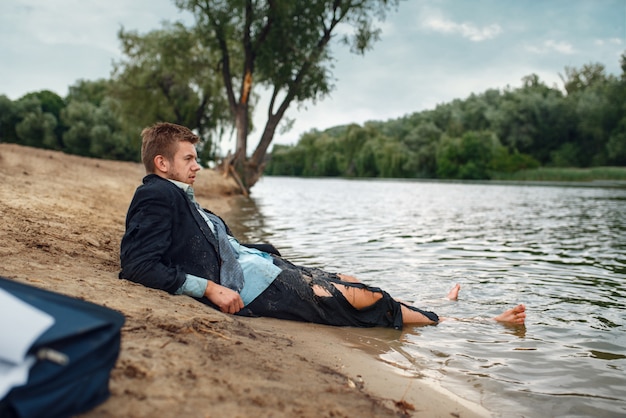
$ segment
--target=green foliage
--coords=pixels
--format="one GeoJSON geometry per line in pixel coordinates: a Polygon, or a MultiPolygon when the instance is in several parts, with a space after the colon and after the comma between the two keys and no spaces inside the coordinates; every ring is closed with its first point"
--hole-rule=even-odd
{"type": "Polygon", "coordinates": [[[137,160],[139,153],[139,145],[137,141],[133,141],[132,136],[126,133],[115,110],[115,102],[111,99],[104,99],[98,107],[90,102],[75,100],[71,101],[62,113],[62,120],[70,128],[64,133],[63,138],[67,152],[74,154],[104,158],[108,159],[137,160]]]}
{"type": "Polygon", "coordinates": [[[36,107],[31,111],[27,112],[23,117],[21,121],[15,125],[16,134],[22,145],[47,148],[54,148],[57,142],[57,139],[54,131],[57,125],[57,120],[51,113],[43,112],[40,107],[36,107]]]}
{"type": "Polygon", "coordinates": [[[152,31],[144,35],[133,32],[119,31],[118,35],[126,58],[115,64],[114,79],[110,86],[110,94],[117,99],[124,122],[129,125],[144,127],[160,121],[168,121],[186,126],[196,131],[202,139],[201,148],[201,156],[205,158],[214,158],[214,137],[223,134],[231,125],[228,103],[223,92],[223,84],[219,69],[220,56],[215,49],[208,48],[202,42],[202,36],[199,30],[186,28],[181,24],[165,25],[162,29],[152,31]]]}
{"type": "Polygon", "coordinates": [[[626,166],[626,116],[621,121],[618,127],[612,133],[606,145],[608,159],[614,163],[626,166]]]}
{"type": "Polygon", "coordinates": [[[68,97],[63,99],[54,93],[46,90],[27,94],[13,102],[5,96],[0,96],[0,142],[13,142],[28,146],[60,150],[68,153],[101,158],[125,160],[139,160],[139,135],[140,127],[125,125],[120,113],[118,102],[108,96],[110,81],[100,80],[95,82],[81,81],[70,87],[68,97]]]}
{"type": "Polygon", "coordinates": [[[520,153],[516,151],[511,154],[506,147],[500,146],[495,149],[491,164],[491,176],[493,177],[498,173],[513,173],[522,170],[533,169],[539,167],[540,163],[536,159],[529,155],[520,153]]]}
{"type": "Polygon", "coordinates": [[[0,95],[0,142],[18,142],[17,135],[15,131],[15,125],[19,122],[17,105],[5,95],[0,95]]]}
{"type": "Polygon", "coordinates": [[[469,179],[473,180],[484,179],[489,179],[493,159],[496,149],[500,145],[497,139],[493,133],[487,131],[479,132],[470,131],[466,133],[460,138],[454,138],[446,137],[442,140],[437,153],[437,164],[438,168],[437,173],[439,178],[458,179],[469,179]]]}
{"type": "Polygon", "coordinates": [[[29,146],[56,149],[60,149],[62,145],[60,136],[62,129],[58,129],[59,123],[58,116],[64,105],[63,100],[55,94],[49,91],[44,91],[26,94],[15,102],[11,108],[9,117],[12,121],[15,134],[13,138],[14,142],[29,146]]]}
{"type": "MultiPolygon", "coordinates": [[[[532,172],[540,166],[559,167],[589,167],[607,165],[626,165],[626,54],[621,60],[624,73],[621,77],[607,76],[601,64],[589,64],[578,70],[567,67],[564,79],[566,95],[556,88],[547,87],[535,74],[524,77],[521,88],[500,90],[491,89],[481,94],[473,94],[466,99],[439,105],[434,109],[416,113],[384,122],[366,122],[363,127],[353,125],[334,127],[323,132],[312,131],[304,135],[296,145],[280,152],[281,159],[301,153],[307,156],[307,169],[299,170],[299,160],[293,160],[289,172],[304,175],[325,175],[311,167],[335,165],[342,176],[363,176],[474,179],[503,178],[518,172],[532,172]]],[[[272,174],[284,174],[271,156],[272,174]]]]}
{"type": "Polygon", "coordinates": [[[437,162],[436,157],[437,151],[437,147],[442,135],[442,131],[430,120],[420,121],[419,125],[409,131],[403,139],[403,142],[407,148],[408,154],[404,169],[411,177],[428,178],[436,177],[437,169],[437,162]]]}
{"type": "Polygon", "coordinates": [[[560,167],[576,167],[581,165],[579,157],[582,151],[578,144],[572,143],[565,143],[556,150],[551,153],[551,166],[560,167]]]}
{"type": "Polygon", "coordinates": [[[568,95],[578,92],[583,91],[591,86],[604,82],[606,78],[605,71],[605,66],[599,63],[585,64],[580,70],[572,67],[565,67],[565,75],[558,74],[564,83],[564,87],[568,95]]]}
{"type": "Polygon", "coordinates": [[[44,114],[48,114],[54,116],[54,123],[49,116],[42,116],[43,118],[48,119],[47,123],[51,123],[55,125],[54,132],[54,139],[48,138],[42,141],[44,145],[50,148],[59,149],[63,149],[62,136],[66,128],[60,121],[60,116],[61,112],[66,106],[65,100],[55,93],[48,90],[43,90],[41,91],[27,94],[21,99],[26,99],[35,98],[39,100],[41,107],[41,112],[44,114]]]}
{"type": "Polygon", "coordinates": [[[100,79],[93,81],[83,80],[79,80],[73,85],[69,87],[69,92],[66,100],[67,102],[74,101],[87,102],[99,107],[104,100],[104,99],[110,96],[112,81],[105,79],[100,79]]]}
{"type": "Polygon", "coordinates": [[[384,137],[378,137],[376,140],[377,143],[374,152],[377,171],[379,177],[388,178],[393,178],[406,177],[406,174],[403,169],[407,162],[408,157],[406,147],[401,142],[384,137]]]}
{"type": "Polygon", "coordinates": [[[305,156],[303,149],[293,149],[296,147],[289,145],[284,145],[276,144],[273,150],[271,164],[266,169],[266,173],[270,175],[303,176],[303,172],[305,156]]]}
{"type": "Polygon", "coordinates": [[[356,177],[379,177],[380,173],[376,157],[376,148],[377,146],[375,141],[367,141],[363,146],[355,158],[356,177]]]}
{"type": "Polygon", "coordinates": [[[274,151],[266,169],[266,173],[279,175],[326,176],[361,177],[407,177],[408,173],[405,168],[407,164],[409,154],[406,146],[399,141],[391,139],[383,135],[373,126],[360,127],[356,124],[343,127],[335,128],[324,132],[312,131],[303,135],[297,146],[277,146],[274,151]]]}
{"type": "Polygon", "coordinates": [[[69,153],[88,156],[91,145],[91,130],[95,124],[95,114],[98,107],[88,102],[72,101],[67,107],[62,114],[63,121],[70,127],[64,134],[63,139],[69,153]]]}
{"type": "Polygon", "coordinates": [[[23,100],[27,100],[35,98],[39,101],[41,108],[42,112],[46,113],[50,113],[58,119],[60,115],[61,110],[65,107],[65,103],[63,99],[55,93],[48,90],[42,90],[42,91],[25,94],[22,98],[23,100]]]}

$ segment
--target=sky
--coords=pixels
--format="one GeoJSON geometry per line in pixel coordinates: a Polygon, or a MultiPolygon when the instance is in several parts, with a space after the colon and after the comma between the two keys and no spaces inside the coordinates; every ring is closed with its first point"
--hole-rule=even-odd
{"type": "MultiPolygon", "coordinates": [[[[626,52],[626,0],[405,0],[378,25],[382,29],[381,40],[364,56],[351,54],[346,47],[334,43],[331,50],[335,59],[333,73],[335,89],[324,99],[296,107],[293,103],[286,116],[296,121],[289,132],[277,134],[273,143],[295,144],[302,134],[312,129],[323,130],[337,125],[394,119],[416,112],[433,109],[438,105],[488,90],[520,87],[523,76],[535,74],[548,86],[562,88],[560,76],[567,67],[579,68],[588,63],[602,63],[609,74],[621,75],[620,56],[626,52]]],[[[0,0],[0,92],[14,101],[26,93],[47,89],[66,97],[69,87],[79,80],[93,80],[110,77],[113,62],[122,58],[117,32],[121,28],[145,33],[161,27],[163,21],[180,21],[193,24],[193,17],[188,12],[180,12],[170,0],[0,0]]],[[[250,146],[255,146],[265,121],[267,94],[263,94],[253,121],[258,128],[249,138],[250,146]]],[[[228,147],[233,138],[226,138],[223,146],[228,147]]]]}

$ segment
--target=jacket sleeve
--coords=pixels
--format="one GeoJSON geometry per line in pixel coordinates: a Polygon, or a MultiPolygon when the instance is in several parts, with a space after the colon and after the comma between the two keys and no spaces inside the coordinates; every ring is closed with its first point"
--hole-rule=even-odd
{"type": "Polygon", "coordinates": [[[273,245],[269,243],[242,243],[241,245],[271,254],[278,256],[282,256],[282,255],[277,248],[273,245]]]}
{"type": "Polygon", "coordinates": [[[186,277],[181,268],[168,262],[169,258],[168,253],[172,243],[172,224],[176,216],[175,210],[168,196],[163,196],[149,189],[139,187],[130,205],[126,220],[126,231],[122,239],[120,253],[121,268],[120,277],[139,283],[152,288],[161,289],[173,294],[183,285],[186,277]]]}

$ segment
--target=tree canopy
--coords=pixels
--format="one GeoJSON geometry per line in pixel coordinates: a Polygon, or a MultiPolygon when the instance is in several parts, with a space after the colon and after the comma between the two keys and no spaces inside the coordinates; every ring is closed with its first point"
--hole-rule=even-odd
{"type": "Polygon", "coordinates": [[[263,172],[267,152],[279,124],[291,104],[320,99],[332,90],[332,57],[329,45],[339,26],[343,24],[343,35],[340,41],[347,43],[355,53],[363,53],[372,47],[373,42],[378,39],[379,31],[374,25],[374,19],[384,18],[386,10],[397,4],[399,0],[270,0],[264,1],[242,0],[176,0],[177,7],[193,12],[204,45],[218,51],[221,56],[220,66],[230,110],[233,117],[237,135],[236,148],[232,160],[228,162],[245,191],[254,185],[263,172]],[[271,95],[267,112],[267,120],[253,154],[248,158],[247,154],[252,93],[256,85],[270,89],[271,95]]]}
{"type": "Polygon", "coordinates": [[[167,121],[185,126],[197,132],[201,139],[205,158],[212,156],[215,138],[224,134],[231,121],[219,71],[219,52],[203,45],[201,33],[196,28],[189,29],[181,24],[164,24],[162,29],[152,31],[144,35],[121,29],[118,33],[125,58],[115,63],[110,94],[118,100],[121,113],[129,123],[139,126],[148,126],[158,121],[167,121]]]}

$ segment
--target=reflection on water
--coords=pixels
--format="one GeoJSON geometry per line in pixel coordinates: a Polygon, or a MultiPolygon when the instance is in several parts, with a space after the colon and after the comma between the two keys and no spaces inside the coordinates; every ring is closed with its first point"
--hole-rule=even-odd
{"type": "Polygon", "coordinates": [[[353,337],[385,349],[375,355],[412,375],[437,379],[448,388],[502,416],[607,416],[626,415],[626,377],[626,335],[624,331],[626,280],[626,189],[587,187],[554,187],[398,181],[355,181],[328,179],[267,178],[255,186],[252,199],[242,199],[239,212],[228,216],[238,235],[248,241],[270,241],[294,262],[357,275],[362,280],[386,288],[392,295],[445,316],[489,318],[521,301],[528,307],[527,328],[508,328],[490,321],[448,321],[436,327],[405,329],[402,333],[385,330],[354,330],[353,337]],[[448,302],[442,298],[456,281],[463,285],[459,302],[448,302]]]}

